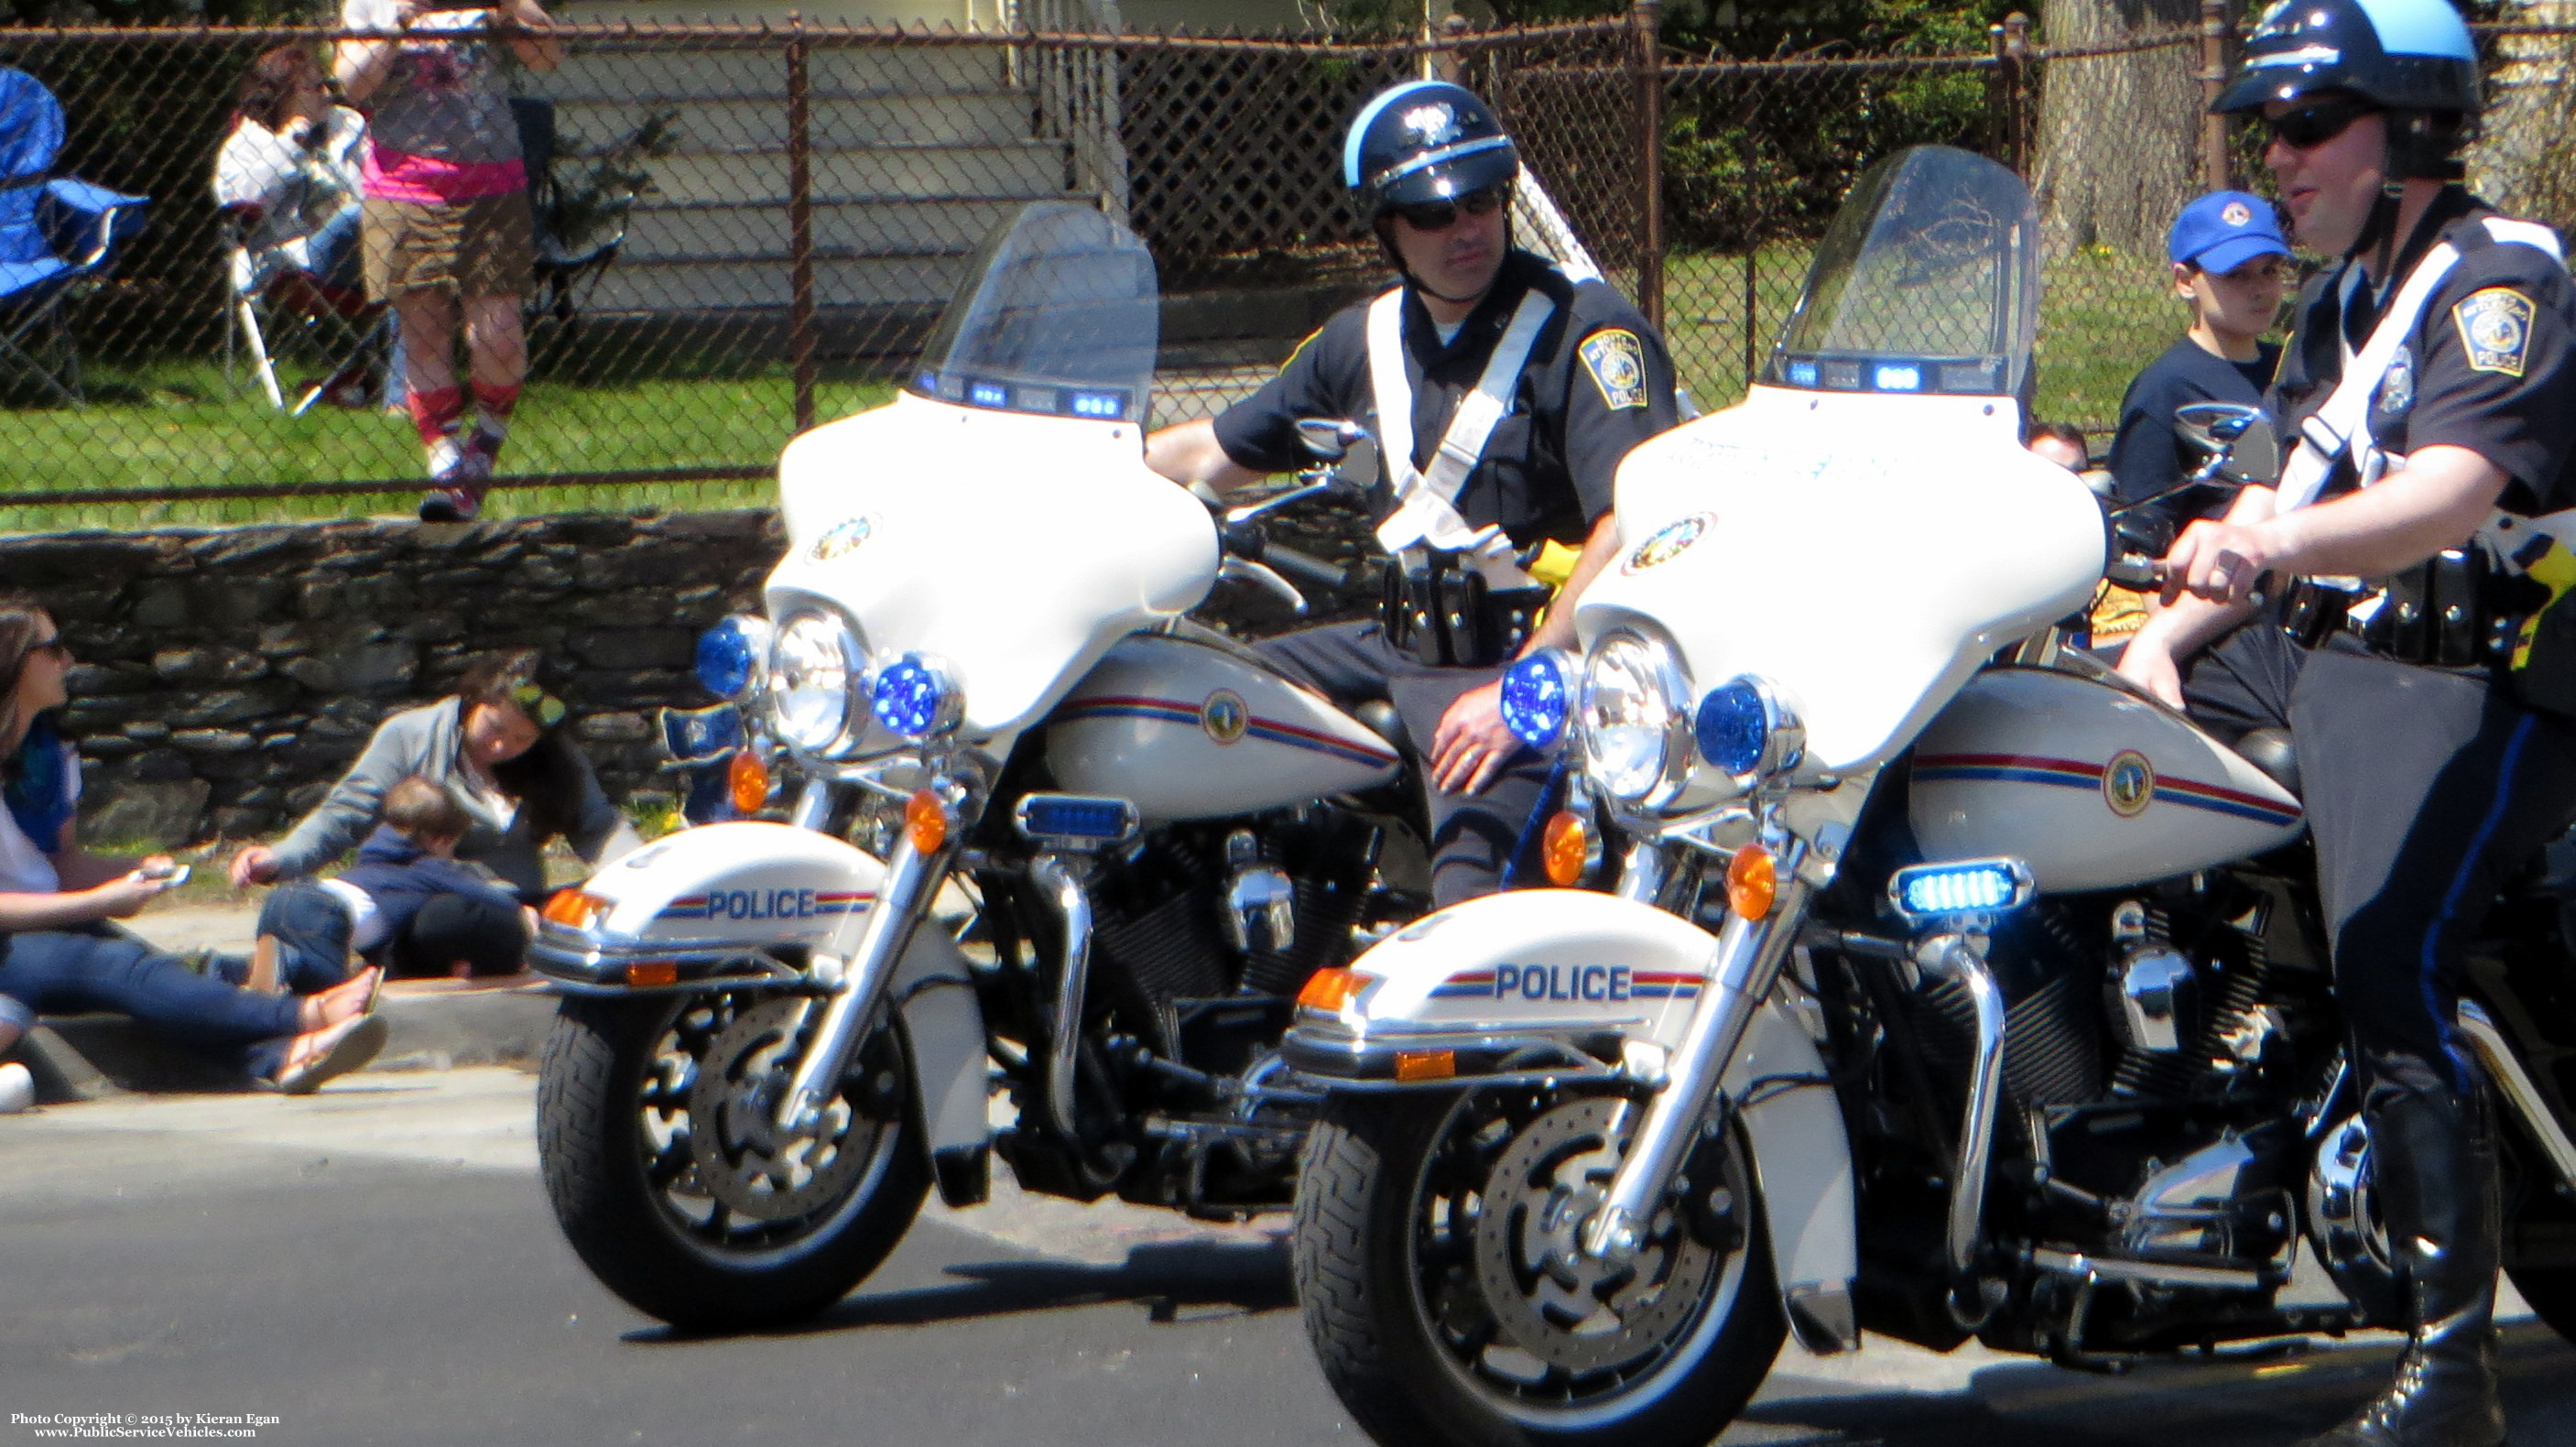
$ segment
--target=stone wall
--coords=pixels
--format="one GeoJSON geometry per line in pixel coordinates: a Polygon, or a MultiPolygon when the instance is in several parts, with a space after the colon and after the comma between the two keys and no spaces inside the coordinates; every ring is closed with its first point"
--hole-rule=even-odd
{"type": "Polygon", "coordinates": [[[355,758],[382,715],[441,695],[478,654],[529,645],[548,654],[579,739],[613,798],[660,790],[653,709],[710,702],[691,674],[695,636],[727,611],[757,604],[759,585],[783,546],[772,512],[735,511],[651,517],[568,515],[450,527],[382,520],[0,538],[0,584],[33,590],[54,614],[76,657],[66,729],[79,740],[85,777],[83,837],[108,843],[178,843],[269,834],[294,821],[355,758]]]}

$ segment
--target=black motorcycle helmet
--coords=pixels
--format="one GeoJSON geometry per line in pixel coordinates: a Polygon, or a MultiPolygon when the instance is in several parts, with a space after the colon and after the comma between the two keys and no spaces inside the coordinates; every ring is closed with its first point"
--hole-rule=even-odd
{"type": "Polygon", "coordinates": [[[2247,113],[2269,103],[2334,91],[2359,97],[2385,112],[2389,139],[2385,175],[2392,186],[2406,178],[2457,180],[2463,172],[2454,152],[2472,134],[2482,103],[2477,57],[2468,27],[2448,0],[2276,0],[2260,17],[2236,77],[2211,107],[2218,113],[2247,113]]]}
{"type": "Polygon", "coordinates": [[[1364,217],[1373,224],[1392,208],[1449,199],[1513,180],[1519,169],[1518,152],[1496,117],[1479,97],[1462,87],[1439,81],[1416,81],[1393,86],[1368,102],[1350,127],[1343,156],[1344,181],[1364,217]]]}

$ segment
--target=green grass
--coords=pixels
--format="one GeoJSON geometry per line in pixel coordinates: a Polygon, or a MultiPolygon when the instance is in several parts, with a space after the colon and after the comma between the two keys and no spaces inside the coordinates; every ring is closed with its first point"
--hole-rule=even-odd
{"type": "MultiPolygon", "coordinates": [[[[90,405],[0,409],[0,491],[185,487],[401,479],[400,491],[356,496],[242,499],[209,502],[0,507],[0,528],[130,527],[170,522],[234,522],[410,510],[423,463],[417,437],[406,415],[317,406],[298,419],[272,409],[245,376],[228,389],[219,363],[178,361],[89,372],[90,405]]],[[[523,395],[505,460],[508,471],[523,473],[766,465],[792,435],[792,385],[782,365],[740,376],[695,379],[656,377],[588,384],[538,380],[523,395]]],[[[643,486],[505,489],[492,494],[490,513],[511,516],[579,508],[712,507],[766,504],[775,489],[766,481],[643,486]]],[[[894,389],[879,379],[828,377],[816,389],[817,416],[827,420],[882,403],[894,389]]]]}
{"type": "MultiPolygon", "coordinates": [[[[2120,401],[2131,378],[2181,334],[2187,316],[2170,295],[2164,262],[2093,247],[2045,266],[2039,346],[2037,415],[2106,432],[2116,422],[2120,401]]],[[[1747,313],[1745,257],[1683,254],[1667,258],[1665,332],[1683,383],[1703,409],[1714,410],[1739,400],[1746,389],[1745,346],[1748,313],[1752,317],[1756,364],[1767,354],[1802,287],[1811,252],[1803,242],[1766,245],[1753,259],[1754,305],[1747,313]]]]}

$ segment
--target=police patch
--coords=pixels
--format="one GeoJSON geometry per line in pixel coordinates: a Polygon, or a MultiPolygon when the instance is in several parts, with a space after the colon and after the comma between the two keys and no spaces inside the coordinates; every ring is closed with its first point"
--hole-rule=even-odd
{"type": "Polygon", "coordinates": [[[2468,355],[2468,366],[2474,371],[2499,373],[2519,378],[2526,370],[2531,324],[2535,311],[2533,303],[2517,291],[2503,286],[2479,290],[2453,307],[2452,316],[2468,355]]]}
{"type": "Polygon", "coordinates": [[[1642,343],[1635,334],[1623,329],[1609,329],[1592,334],[1580,344],[1579,353],[1609,409],[1641,409],[1648,406],[1642,343]]]}

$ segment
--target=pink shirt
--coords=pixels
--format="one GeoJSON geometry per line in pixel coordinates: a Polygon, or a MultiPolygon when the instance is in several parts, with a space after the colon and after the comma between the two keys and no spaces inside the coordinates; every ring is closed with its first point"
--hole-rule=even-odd
{"type": "Polygon", "coordinates": [[[460,162],[390,150],[370,140],[363,165],[363,187],[367,196],[408,203],[441,205],[461,203],[523,189],[527,184],[524,165],[519,158],[479,162],[460,162]]]}

